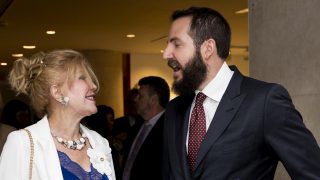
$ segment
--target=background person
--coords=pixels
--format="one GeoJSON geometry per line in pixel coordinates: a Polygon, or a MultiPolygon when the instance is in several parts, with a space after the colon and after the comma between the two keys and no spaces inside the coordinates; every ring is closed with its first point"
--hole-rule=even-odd
{"type": "Polygon", "coordinates": [[[143,78],[139,80],[139,95],[137,99],[137,110],[138,114],[142,116],[145,121],[133,142],[127,159],[125,165],[123,175],[123,180],[160,180],[162,176],[162,172],[163,136],[163,130],[164,112],[170,96],[169,91],[169,87],[165,80],[160,77],[153,76],[149,76],[143,78]]]}
{"type": "Polygon", "coordinates": [[[30,107],[25,103],[22,101],[17,99],[13,99],[13,100],[8,101],[3,108],[1,115],[0,122],[7,125],[15,127],[17,129],[21,129],[31,125],[32,124],[30,107]]]}
{"type": "Polygon", "coordinates": [[[144,121],[141,116],[137,113],[137,107],[136,98],[137,100],[139,94],[139,90],[136,88],[132,88],[129,92],[126,98],[126,104],[125,102],[126,110],[125,115],[116,119],[114,125],[113,131],[114,143],[115,150],[113,154],[114,155],[118,157],[114,159],[115,169],[117,175],[117,179],[122,179],[123,170],[124,166],[124,162],[126,159],[129,153],[132,143],[140,129],[140,128],[144,121]]]}
{"type": "Polygon", "coordinates": [[[0,123],[0,154],[2,151],[2,149],[5,142],[9,133],[17,129],[13,127],[2,123],[0,123]]]}

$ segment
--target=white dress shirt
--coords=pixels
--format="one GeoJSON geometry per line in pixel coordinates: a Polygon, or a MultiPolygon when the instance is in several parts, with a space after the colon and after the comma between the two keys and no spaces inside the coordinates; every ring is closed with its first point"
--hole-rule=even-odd
{"type": "MultiPolygon", "coordinates": [[[[232,77],[234,72],[230,69],[226,63],[225,61],[215,77],[213,78],[203,90],[202,93],[204,93],[207,97],[204,102],[203,104],[206,120],[206,131],[207,131],[211,123],[216,111],[219,104],[227,88],[232,77]]],[[[190,124],[190,119],[192,111],[195,105],[196,96],[195,96],[192,103],[189,118],[189,126],[190,124]]],[[[188,147],[189,127],[188,130],[186,142],[186,149],[188,149],[188,147]]],[[[195,91],[196,95],[201,91],[197,90],[195,91]]]]}

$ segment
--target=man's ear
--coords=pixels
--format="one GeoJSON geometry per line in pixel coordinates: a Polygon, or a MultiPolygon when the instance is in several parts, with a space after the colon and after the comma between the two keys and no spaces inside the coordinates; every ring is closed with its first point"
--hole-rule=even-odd
{"type": "Polygon", "coordinates": [[[203,56],[204,60],[208,60],[213,54],[216,54],[216,45],[215,40],[211,38],[212,39],[209,39],[205,41],[204,42],[201,46],[201,52],[203,56]]]}
{"type": "Polygon", "coordinates": [[[50,88],[50,95],[59,102],[61,101],[62,94],[59,87],[56,85],[52,85],[50,88]]]}

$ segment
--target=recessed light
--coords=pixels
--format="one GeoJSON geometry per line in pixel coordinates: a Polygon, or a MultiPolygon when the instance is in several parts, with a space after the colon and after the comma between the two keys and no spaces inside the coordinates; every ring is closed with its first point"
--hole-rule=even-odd
{"type": "Polygon", "coordinates": [[[26,49],[35,49],[37,47],[34,45],[23,45],[23,48],[26,49]]]}
{"type": "Polygon", "coordinates": [[[0,65],[3,66],[7,66],[7,63],[3,62],[1,62],[0,65]]]}
{"type": "Polygon", "coordinates": [[[241,14],[248,13],[249,10],[250,9],[246,8],[235,12],[235,14],[241,14]]]}
{"type": "Polygon", "coordinates": [[[129,38],[134,38],[135,36],[135,34],[127,34],[126,37],[129,38]]]}
{"type": "Polygon", "coordinates": [[[55,34],[56,32],[52,30],[48,30],[47,32],[46,30],[46,34],[51,35],[55,34]]]}
{"type": "Polygon", "coordinates": [[[160,50],[161,53],[165,52],[163,51],[165,50],[160,50]]]}
{"type": "Polygon", "coordinates": [[[12,57],[23,57],[23,54],[12,54],[12,57]]]}

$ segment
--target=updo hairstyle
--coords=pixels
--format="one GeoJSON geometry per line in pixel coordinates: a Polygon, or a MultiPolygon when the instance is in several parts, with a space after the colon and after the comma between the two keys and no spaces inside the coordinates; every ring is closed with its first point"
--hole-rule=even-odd
{"type": "Polygon", "coordinates": [[[79,69],[85,73],[91,78],[93,82],[97,87],[97,92],[99,89],[99,84],[98,80],[89,63],[85,57],[80,53],[76,51],[67,49],[65,50],[55,50],[48,53],[40,52],[32,56],[30,59],[24,58],[19,59],[14,62],[13,67],[9,74],[9,82],[13,90],[14,90],[19,94],[23,94],[28,95],[30,99],[31,105],[34,109],[39,117],[42,117],[46,114],[50,113],[49,107],[50,105],[50,88],[52,85],[56,85],[60,88],[65,82],[70,83],[75,79],[76,73],[79,69]]]}

